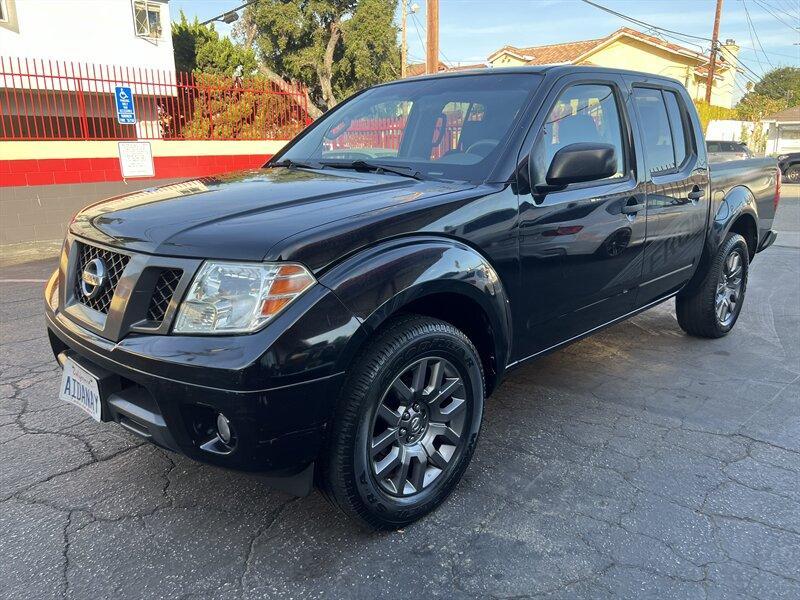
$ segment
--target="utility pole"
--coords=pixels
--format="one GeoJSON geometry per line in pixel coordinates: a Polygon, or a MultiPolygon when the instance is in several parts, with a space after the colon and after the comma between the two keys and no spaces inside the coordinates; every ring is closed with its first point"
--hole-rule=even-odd
{"type": "Polygon", "coordinates": [[[705,101],[710,104],[712,95],[713,80],[715,73],[718,48],[719,27],[720,23],[723,0],[717,0],[716,7],[715,17],[712,36],[710,61],[707,78],[706,87],[705,101]]]}
{"type": "Polygon", "coordinates": [[[401,30],[402,28],[401,37],[401,79],[405,79],[407,75],[407,6],[408,0],[401,0],[401,30]]]}
{"type": "Polygon", "coordinates": [[[426,13],[427,21],[426,74],[434,74],[438,72],[439,58],[439,4],[438,0],[428,0],[426,13]]]}

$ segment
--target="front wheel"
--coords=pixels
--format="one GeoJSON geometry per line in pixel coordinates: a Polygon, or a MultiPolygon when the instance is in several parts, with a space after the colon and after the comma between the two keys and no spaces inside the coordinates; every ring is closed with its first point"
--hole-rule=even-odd
{"type": "Polygon", "coordinates": [[[785,172],[785,176],[786,180],[790,183],[800,183],[800,165],[792,165],[787,168],[785,172]]]}
{"type": "Polygon", "coordinates": [[[747,243],[741,235],[729,232],[710,263],[708,271],[701,284],[692,292],[679,294],[676,299],[676,312],[679,325],[688,334],[700,337],[717,338],[727,335],[733,328],[739,316],[745,296],[749,267],[749,255],[747,243]]]}
{"type": "Polygon", "coordinates": [[[415,521],[440,505],[455,487],[469,463],[477,441],[483,415],[484,383],[481,361],[474,346],[463,333],[446,322],[426,317],[408,315],[396,319],[381,331],[356,361],[344,383],[327,446],[327,454],[322,461],[319,485],[325,496],[349,516],[374,529],[396,529],[415,521]]]}

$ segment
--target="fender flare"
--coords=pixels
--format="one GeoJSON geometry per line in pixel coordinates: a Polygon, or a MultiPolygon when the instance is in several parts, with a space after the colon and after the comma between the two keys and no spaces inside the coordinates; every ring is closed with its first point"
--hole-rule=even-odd
{"type": "Polygon", "coordinates": [[[683,291],[688,292],[694,291],[704,278],[710,261],[736,221],[743,215],[749,215],[758,233],[758,222],[757,203],[752,193],[747,187],[741,186],[731,188],[720,202],[709,228],[700,262],[692,278],[687,284],[683,291]]]}
{"type": "MultiPolygon", "coordinates": [[[[713,222],[711,231],[715,250],[722,242],[731,229],[734,223],[743,215],[748,215],[752,220],[758,238],[758,226],[759,220],[756,200],[751,191],[743,186],[738,186],[731,189],[725,196],[718,209],[713,222]]],[[[757,248],[760,240],[756,239],[754,252],[757,248]]]]}
{"type": "Polygon", "coordinates": [[[352,337],[340,357],[340,367],[344,370],[369,336],[389,318],[410,303],[433,294],[450,293],[464,296],[480,306],[487,318],[492,329],[497,372],[498,376],[504,371],[510,356],[512,336],[512,323],[509,299],[497,272],[485,256],[465,243],[442,236],[404,236],[381,242],[352,255],[328,270],[318,278],[320,283],[331,290],[362,324],[352,337]]]}

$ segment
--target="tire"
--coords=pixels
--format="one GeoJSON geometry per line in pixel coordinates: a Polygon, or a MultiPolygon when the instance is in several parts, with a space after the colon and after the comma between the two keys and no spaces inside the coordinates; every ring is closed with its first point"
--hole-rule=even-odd
{"type": "Polygon", "coordinates": [[[745,296],[749,269],[749,250],[745,240],[740,234],[728,233],[713,259],[703,280],[691,293],[679,294],[676,298],[676,312],[679,325],[689,335],[707,338],[718,338],[727,335],[733,328],[739,316],[745,296]]]}
{"type": "Polygon", "coordinates": [[[482,421],[485,391],[481,360],[471,341],[460,331],[444,321],[415,315],[405,315],[394,319],[382,328],[354,362],[343,385],[324,454],[321,459],[317,484],[325,497],[350,517],[371,529],[394,530],[409,524],[436,509],[454,489],[469,463],[477,442],[482,421]]]}
{"type": "Polygon", "coordinates": [[[784,175],[785,179],[790,183],[800,183],[800,165],[796,164],[791,165],[785,170],[784,175]]]}

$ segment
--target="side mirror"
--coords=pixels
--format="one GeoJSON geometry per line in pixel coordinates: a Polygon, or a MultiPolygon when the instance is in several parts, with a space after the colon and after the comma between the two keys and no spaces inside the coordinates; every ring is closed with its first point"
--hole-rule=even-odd
{"type": "Polygon", "coordinates": [[[610,177],[617,172],[617,160],[615,147],[611,144],[595,143],[575,143],[564,147],[555,154],[547,172],[545,180],[548,188],[553,189],[560,189],[572,183],[600,180],[610,177]]]}

